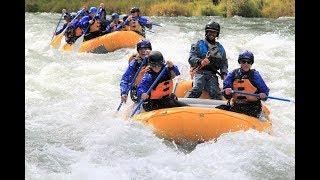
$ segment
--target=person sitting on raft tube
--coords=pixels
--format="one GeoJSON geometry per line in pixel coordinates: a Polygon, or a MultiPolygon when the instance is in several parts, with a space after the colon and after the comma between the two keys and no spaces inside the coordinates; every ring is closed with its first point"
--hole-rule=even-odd
{"type": "Polygon", "coordinates": [[[126,102],[127,100],[128,93],[130,90],[130,96],[132,101],[136,103],[140,101],[140,100],[137,96],[137,86],[141,81],[144,74],[149,68],[147,61],[144,62],[146,62],[142,67],[135,81],[136,82],[132,82],[134,77],[142,63],[144,59],[149,53],[152,49],[152,46],[149,40],[141,40],[136,44],[137,50],[137,54],[130,56],[128,64],[129,64],[125,72],[122,76],[120,83],[121,101],[122,102],[126,102]],[[132,86],[130,85],[134,83],[132,86]]]}
{"type": "Polygon", "coordinates": [[[239,65],[240,63],[240,68],[235,69],[229,72],[227,76],[223,82],[223,87],[222,94],[225,98],[229,100],[227,105],[222,105],[215,108],[217,108],[231,111],[240,113],[259,118],[261,115],[262,109],[261,100],[265,101],[267,100],[266,96],[268,96],[270,90],[265,83],[263,79],[257,70],[250,68],[254,62],[254,56],[252,52],[248,51],[244,51],[239,55],[238,60],[239,65]],[[248,93],[259,94],[259,97],[247,95],[232,93],[232,90],[242,91],[248,93]],[[233,102],[230,106],[230,99],[233,98],[233,102]]]}
{"type": "Polygon", "coordinates": [[[129,30],[134,31],[141,35],[141,36],[146,37],[145,34],[145,28],[152,29],[152,24],[147,18],[140,16],[140,9],[137,7],[133,7],[130,12],[131,12],[131,16],[130,14],[124,23],[125,26],[129,26],[129,30]]]}
{"type": "Polygon", "coordinates": [[[172,63],[172,61],[165,61],[161,52],[157,51],[152,51],[148,57],[148,61],[150,68],[144,75],[141,82],[137,88],[137,96],[144,100],[143,107],[144,111],[150,111],[163,108],[179,107],[184,106],[189,106],[182,102],[178,101],[178,100],[174,93],[172,93],[173,89],[173,80],[171,80],[180,74],[178,67],[172,63]],[[164,72],[154,87],[149,94],[146,93],[162,71],[164,69],[164,72]],[[169,68],[163,69],[167,66],[169,68]]]}

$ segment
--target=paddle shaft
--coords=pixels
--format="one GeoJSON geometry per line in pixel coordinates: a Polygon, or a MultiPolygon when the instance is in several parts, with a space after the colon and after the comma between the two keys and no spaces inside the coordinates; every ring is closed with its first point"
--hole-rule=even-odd
{"type": "MultiPolygon", "coordinates": [[[[131,90],[137,77],[141,70],[143,66],[146,62],[148,58],[147,57],[146,55],[142,62],[140,66],[139,67],[139,68],[135,74],[134,78],[133,79],[130,84],[130,86],[126,93],[128,95],[130,90],[131,90]]],[[[124,102],[121,102],[118,107],[117,110],[118,111],[119,111],[123,103],[124,102]]]]}
{"type": "MultiPolygon", "coordinates": [[[[150,87],[146,93],[149,94],[153,88],[157,83],[168,67],[166,65],[161,72],[150,87]]],[[[129,116],[132,117],[133,117],[136,112],[140,107],[144,101],[144,99],[141,99],[139,103],[134,109],[131,115],[129,116]]]]}
{"type": "MultiPolygon", "coordinates": [[[[64,14],[63,10],[60,17],[60,18],[54,32],[56,32],[58,28],[64,14]]],[[[53,40],[54,36],[53,34],[51,41],[53,40]]]]}
{"type": "MultiPolygon", "coordinates": [[[[260,95],[258,94],[254,94],[240,91],[234,90],[233,89],[232,93],[236,93],[241,94],[253,96],[260,97],[260,95]]],[[[271,96],[266,96],[266,98],[268,98],[278,100],[290,102],[296,103],[294,102],[296,101],[287,99],[271,96]]]]}

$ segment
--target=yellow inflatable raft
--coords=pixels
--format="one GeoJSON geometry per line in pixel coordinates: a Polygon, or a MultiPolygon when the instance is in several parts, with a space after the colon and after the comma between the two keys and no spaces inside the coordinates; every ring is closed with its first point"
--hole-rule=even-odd
{"type": "Polygon", "coordinates": [[[207,97],[197,98],[182,98],[191,87],[191,81],[183,81],[178,84],[176,91],[180,101],[182,101],[190,105],[185,107],[168,108],[156,110],[148,112],[144,112],[137,114],[132,117],[133,120],[141,121],[145,125],[151,128],[158,137],[173,141],[178,144],[184,142],[200,143],[203,142],[217,139],[221,134],[236,131],[254,129],[260,132],[266,132],[270,134],[272,133],[272,123],[270,119],[270,112],[267,107],[263,104],[263,117],[258,119],[253,117],[242,114],[215,108],[213,108],[219,105],[225,105],[227,102],[223,100],[218,100],[204,99],[207,97]]]}
{"type": "MultiPolygon", "coordinates": [[[[133,31],[114,31],[116,32],[109,33],[83,42],[80,47],[78,51],[79,52],[86,52],[102,54],[115,51],[116,50],[123,48],[131,47],[135,47],[138,42],[143,39],[145,38],[133,31]]],[[[63,50],[68,51],[72,51],[74,45],[66,43],[60,48],[63,50]]]]}

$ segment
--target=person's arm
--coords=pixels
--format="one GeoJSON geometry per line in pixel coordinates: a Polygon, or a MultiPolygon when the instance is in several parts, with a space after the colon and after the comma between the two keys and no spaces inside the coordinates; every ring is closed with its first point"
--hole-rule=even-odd
{"type": "Polygon", "coordinates": [[[152,24],[147,18],[143,17],[140,16],[138,20],[139,23],[143,26],[147,27],[148,29],[152,29],[152,24]]]}
{"type": "Polygon", "coordinates": [[[191,47],[190,51],[189,52],[189,57],[188,61],[189,63],[192,67],[196,67],[200,65],[201,65],[201,61],[202,61],[200,52],[199,41],[197,42],[192,44],[191,47]]]}
{"type": "Polygon", "coordinates": [[[134,69],[134,68],[136,65],[136,61],[132,61],[128,66],[125,72],[122,76],[120,83],[120,91],[121,95],[125,94],[128,95],[129,90],[131,86],[132,81],[135,74],[134,69]]]}
{"type": "Polygon", "coordinates": [[[141,96],[142,94],[147,92],[151,86],[153,82],[152,79],[151,75],[150,74],[146,72],[143,76],[141,83],[137,86],[137,97],[144,99],[141,96]]]}
{"type": "Polygon", "coordinates": [[[227,88],[231,88],[232,90],[233,86],[233,78],[232,78],[234,74],[234,70],[230,71],[232,72],[229,72],[225,79],[223,81],[223,87],[222,94],[226,99],[230,99],[232,98],[232,94],[228,94],[228,96],[225,92],[225,91],[227,88]]]}
{"type": "Polygon", "coordinates": [[[78,24],[79,27],[83,29],[87,29],[86,28],[89,24],[89,20],[91,19],[90,16],[83,16],[85,17],[81,18],[78,24]]]}
{"type": "Polygon", "coordinates": [[[264,96],[268,96],[269,94],[270,89],[268,87],[266,84],[258,71],[254,71],[254,81],[256,85],[259,92],[261,100],[265,101],[269,98],[263,98],[264,96]],[[261,95],[261,93],[263,93],[266,95],[261,95]]]}
{"type": "Polygon", "coordinates": [[[63,27],[56,32],[55,35],[59,35],[67,26],[67,23],[63,24],[63,27]]]}
{"type": "Polygon", "coordinates": [[[166,63],[168,67],[168,70],[171,76],[171,79],[174,79],[175,77],[180,75],[180,72],[177,66],[172,63],[173,62],[168,60],[166,63]]]}
{"type": "Polygon", "coordinates": [[[220,49],[221,48],[223,54],[222,55],[221,63],[220,72],[222,80],[225,78],[228,73],[228,59],[226,57],[226,52],[221,44],[218,45],[222,46],[218,48],[220,49]]]}

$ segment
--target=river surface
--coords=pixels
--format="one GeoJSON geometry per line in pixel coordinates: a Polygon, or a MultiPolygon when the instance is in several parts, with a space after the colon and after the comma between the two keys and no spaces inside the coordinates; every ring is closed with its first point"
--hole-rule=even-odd
{"type": "MultiPolygon", "coordinates": [[[[123,105],[118,116],[114,115],[120,102],[119,81],[127,66],[129,56],[136,52],[136,48],[125,48],[106,54],[80,53],[67,52],[52,48],[49,44],[61,14],[51,13],[25,13],[25,176],[27,180],[104,180],[108,179],[125,180],[141,179],[164,180],[199,180],[243,180],[295,180],[295,103],[270,99],[264,103],[270,109],[273,126],[273,135],[252,130],[223,134],[216,142],[212,141],[199,144],[192,150],[187,150],[157,137],[147,128],[140,123],[126,120],[121,114],[130,113],[132,106],[129,102],[123,105]]],[[[162,25],[162,27],[153,26],[152,32],[147,31],[146,37],[151,41],[153,50],[161,51],[165,59],[169,59],[178,64],[188,66],[188,54],[192,43],[204,37],[204,25],[212,19],[220,24],[221,30],[219,41],[224,47],[229,61],[229,70],[239,67],[237,59],[239,53],[246,49],[254,52],[255,62],[252,67],[260,72],[270,90],[270,96],[288,99],[295,99],[295,17],[283,17],[276,19],[236,17],[231,18],[213,17],[147,17],[152,21],[162,25]]]]}

